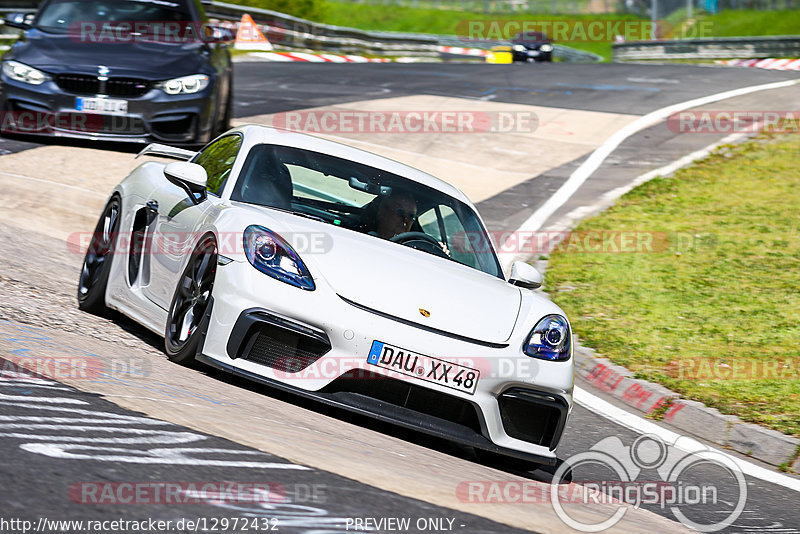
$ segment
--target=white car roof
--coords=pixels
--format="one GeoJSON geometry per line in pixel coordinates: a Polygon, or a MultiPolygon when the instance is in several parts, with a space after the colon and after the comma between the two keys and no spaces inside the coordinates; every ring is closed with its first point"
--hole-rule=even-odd
{"type": "Polygon", "coordinates": [[[307,134],[260,125],[252,124],[233,129],[242,133],[248,150],[257,144],[272,144],[290,146],[330,155],[359,163],[395,174],[442,192],[467,204],[473,206],[472,202],[456,187],[438,178],[412,167],[388,158],[343,144],[307,134]]]}

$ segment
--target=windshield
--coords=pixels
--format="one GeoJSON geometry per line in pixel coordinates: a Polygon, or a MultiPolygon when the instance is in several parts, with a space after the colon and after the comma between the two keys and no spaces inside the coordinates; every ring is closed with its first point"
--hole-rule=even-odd
{"type": "Polygon", "coordinates": [[[98,23],[114,27],[124,23],[136,26],[137,31],[141,31],[148,23],[183,22],[188,24],[191,19],[187,6],[183,1],[153,0],[52,0],[40,11],[34,24],[39,28],[50,32],[61,33],[84,31],[86,27],[98,23]]]}
{"type": "Polygon", "coordinates": [[[305,150],[274,145],[259,145],[250,150],[230,199],[286,210],[375,237],[389,240],[460,263],[501,278],[502,272],[485,230],[473,209],[466,204],[437,190],[383,170],[335,157],[305,150]]]}
{"type": "Polygon", "coordinates": [[[544,33],[538,32],[524,32],[516,35],[513,40],[515,42],[535,42],[548,41],[547,37],[544,33]]]}

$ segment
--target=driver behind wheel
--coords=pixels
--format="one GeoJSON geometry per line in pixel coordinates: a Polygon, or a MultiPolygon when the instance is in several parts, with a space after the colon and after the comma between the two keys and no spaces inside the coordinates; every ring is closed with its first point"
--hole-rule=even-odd
{"type": "MultiPolygon", "coordinates": [[[[425,234],[417,222],[417,203],[414,196],[409,192],[401,190],[394,190],[391,194],[383,197],[376,198],[377,208],[369,211],[374,215],[367,217],[367,224],[362,226],[362,230],[371,235],[385,239],[392,240],[409,232],[414,233],[425,234]]],[[[429,236],[428,238],[439,246],[441,250],[447,257],[451,256],[450,250],[444,242],[434,240],[429,236]]]]}
{"type": "Polygon", "coordinates": [[[390,239],[396,235],[410,231],[417,215],[417,211],[416,202],[412,195],[404,191],[398,191],[388,196],[382,197],[378,206],[376,221],[376,228],[372,233],[385,239],[390,239]]]}

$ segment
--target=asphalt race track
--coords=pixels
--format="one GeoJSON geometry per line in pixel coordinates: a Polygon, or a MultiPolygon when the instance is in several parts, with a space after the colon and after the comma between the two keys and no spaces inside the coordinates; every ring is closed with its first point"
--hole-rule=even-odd
{"type": "MultiPolygon", "coordinates": [[[[187,369],[165,361],[161,339],[126,319],[107,320],[78,312],[74,296],[82,255],[66,245],[76,233],[91,231],[110,188],[139,162],[131,159],[135,148],[77,142],[0,138],[0,427],[0,481],[0,532],[23,532],[22,523],[1,523],[15,518],[44,533],[60,530],[39,520],[171,520],[170,531],[240,532],[278,528],[280,532],[571,532],[545,497],[552,475],[541,470],[526,473],[509,464],[481,463],[470,450],[305,401],[205,368],[187,369]],[[41,368],[44,377],[16,373],[14,362],[29,355],[56,362],[88,359],[96,364],[87,374],[41,368]],[[486,501],[467,491],[470,482],[486,487],[528,488],[533,496],[527,503],[486,501]]],[[[438,175],[462,188],[476,203],[490,231],[513,231],[532,215],[595,149],[617,130],[656,109],[727,90],[800,78],[800,74],[749,69],[649,65],[291,64],[240,61],[235,70],[236,123],[270,122],[286,113],[311,108],[378,111],[449,110],[531,112],[540,117],[536,131],[433,134],[332,131],[323,135],[407,162],[438,175]]],[[[685,487],[715,487],[718,502],[632,506],[609,532],[686,532],[674,509],[697,525],[724,520],[746,491],[743,510],[722,532],[800,533],[798,492],[777,483],[746,475],[740,480],[717,465],[701,463],[685,470],[679,480],[685,487]]],[[[625,140],[579,190],[544,223],[545,230],[642,174],[726,138],[727,133],[680,133],[658,123],[625,140]]],[[[641,441],[640,435],[577,404],[557,454],[564,459],[612,442],[621,456],[641,441]]],[[[702,109],[797,110],[800,102],[797,86],[746,95],[707,105],[702,109]]],[[[571,517],[591,523],[610,516],[618,505],[602,502],[566,506],[571,517]]],[[[573,471],[573,481],[617,480],[606,466],[588,463],[573,471]]],[[[637,480],[664,482],[663,474],[641,462],[637,480]]],[[[667,446],[662,455],[685,456],[678,448],[667,446]]],[[[587,383],[579,386],[614,403],[587,383]]]]}

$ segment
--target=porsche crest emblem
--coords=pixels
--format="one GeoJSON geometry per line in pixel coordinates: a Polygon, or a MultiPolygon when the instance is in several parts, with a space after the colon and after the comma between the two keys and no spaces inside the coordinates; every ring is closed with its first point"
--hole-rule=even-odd
{"type": "Polygon", "coordinates": [[[420,308],[419,311],[422,316],[428,318],[426,317],[430,317],[430,312],[427,310],[420,308]]]}

